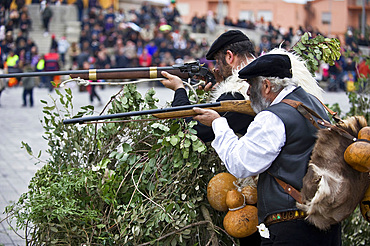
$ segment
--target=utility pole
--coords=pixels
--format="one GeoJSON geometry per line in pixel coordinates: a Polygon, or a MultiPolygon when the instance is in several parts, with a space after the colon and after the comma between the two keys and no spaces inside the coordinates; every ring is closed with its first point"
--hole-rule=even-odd
{"type": "Polygon", "coordinates": [[[366,20],[365,16],[366,18],[365,14],[366,14],[365,10],[365,6],[366,0],[362,0],[362,9],[361,24],[361,32],[365,37],[365,30],[366,20]]]}
{"type": "Polygon", "coordinates": [[[218,3],[219,1],[218,6],[218,18],[219,24],[221,24],[223,20],[223,0],[219,0],[218,3]]]}

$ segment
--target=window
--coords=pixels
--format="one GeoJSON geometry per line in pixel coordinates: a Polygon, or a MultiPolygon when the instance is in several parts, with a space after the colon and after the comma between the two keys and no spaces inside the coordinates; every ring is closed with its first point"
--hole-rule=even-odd
{"type": "Polygon", "coordinates": [[[322,15],[322,24],[330,24],[331,22],[331,13],[329,12],[323,12],[322,15]]]}

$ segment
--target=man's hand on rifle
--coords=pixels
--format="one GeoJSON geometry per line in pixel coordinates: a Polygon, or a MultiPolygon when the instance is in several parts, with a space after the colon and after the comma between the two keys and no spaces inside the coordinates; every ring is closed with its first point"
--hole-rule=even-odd
{"type": "Polygon", "coordinates": [[[161,82],[165,87],[173,90],[174,91],[175,91],[180,88],[185,88],[185,87],[182,80],[178,76],[174,75],[171,74],[165,71],[162,71],[161,73],[165,78],[166,76],[167,80],[161,80],[161,82]]]}
{"type": "Polygon", "coordinates": [[[220,82],[224,80],[223,76],[222,75],[219,70],[218,68],[217,70],[217,64],[216,67],[211,70],[213,75],[214,75],[216,82],[215,84],[210,83],[212,82],[207,83],[204,87],[200,85],[198,89],[202,89],[207,92],[212,90],[216,88],[220,83],[220,82]]]}
{"type": "Polygon", "coordinates": [[[213,120],[214,120],[221,117],[216,111],[209,109],[201,109],[203,108],[194,107],[193,110],[194,112],[198,114],[199,115],[194,116],[193,119],[198,121],[203,124],[207,126],[212,126],[212,124],[213,120]]]}

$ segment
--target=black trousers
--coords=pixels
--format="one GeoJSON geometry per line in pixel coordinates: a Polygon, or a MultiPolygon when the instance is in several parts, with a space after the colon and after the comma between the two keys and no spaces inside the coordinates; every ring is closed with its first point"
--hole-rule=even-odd
{"type": "Polygon", "coordinates": [[[258,230],[256,232],[249,236],[244,238],[240,238],[239,240],[240,246],[259,246],[261,243],[261,238],[259,233],[258,230]]]}
{"type": "Polygon", "coordinates": [[[29,94],[29,99],[30,105],[32,108],[34,103],[33,96],[33,88],[29,89],[24,89],[23,92],[23,106],[27,106],[27,97],[29,94]]]}
{"type": "Polygon", "coordinates": [[[317,228],[311,224],[303,220],[291,220],[293,221],[280,222],[272,225],[268,227],[270,235],[270,239],[262,238],[262,246],[274,245],[295,246],[338,246],[342,245],[341,240],[341,228],[340,224],[333,225],[328,231],[322,231],[317,228]]]}

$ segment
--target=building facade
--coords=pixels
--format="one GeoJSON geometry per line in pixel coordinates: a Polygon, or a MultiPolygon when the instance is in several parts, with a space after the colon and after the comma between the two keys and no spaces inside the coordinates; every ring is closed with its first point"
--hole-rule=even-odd
{"type": "Polygon", "coordinates": [[[216,19],[222,21],[226,17],[231,18],[234,23],[240,20],[245,20],[252,21],[258,24],[264,24],[271,22],[273,26],[282,28],[282,30],[287,30],[291,27],[296,31],[300,26],[306,29],[310,29],[319,30],[323,35],[330,36],[343,36],[349,26],[356,29],[362,29],[362,13],[365,13],[365,25],[369,27],[370,19],[370,0],[319,0],[309,1],[305,4],[291,3],[295,1],[275,0],[176,0],[176,5],[182,16],[184,23],[189,23],[194,15],[203,16],[213,13],[216,19]]]}

